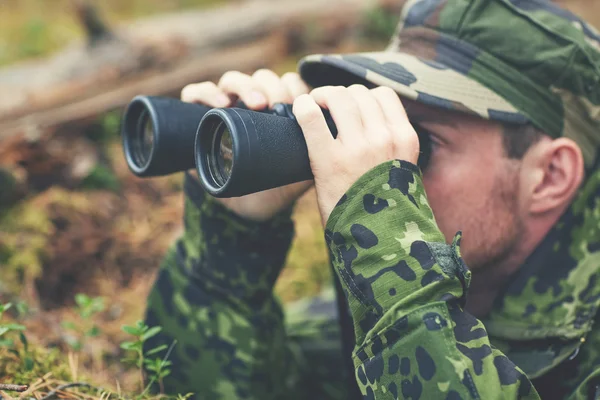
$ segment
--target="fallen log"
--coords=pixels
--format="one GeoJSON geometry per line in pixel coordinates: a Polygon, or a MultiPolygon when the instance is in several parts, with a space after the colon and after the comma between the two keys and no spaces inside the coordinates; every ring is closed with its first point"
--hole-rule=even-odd
{"type": "Polygon", "coordinates": [[[277,2],[258,0],[207,11],[194,11],[151,18],[117,29],[97,28],[103,39],[88,44],[78,43],[49,59],[0,69],[0,142],[13,135],[33,130],[41,130],[73,120],[72,107],[79,111],[77,118],[91,115],[81,110],[88,109],[96,114],[124,105],[138,88],[142,88],[141,92],[158,94],[175,91],[187,83],[212,78],[226,69],[254,69],[286,55],[291,35],[298,34],[298,29],[308,29],[312,26],[327,27],[341,40],[348,30],[356,26],[367,8],[386,1],[378,0],[282,0],[277,2]],[[252,49],[244,52],[245,45],[252,49]]]}

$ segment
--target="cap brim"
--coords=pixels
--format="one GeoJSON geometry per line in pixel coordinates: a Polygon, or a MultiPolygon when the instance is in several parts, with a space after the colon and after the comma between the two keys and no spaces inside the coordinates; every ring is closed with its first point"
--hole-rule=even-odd
{"type": "Polygon", "coordinates": [[[313,55],[303,58],[299,65],[299,72],[304,81],[312,87],[331,85],[348,86],[352,84],[359,83],[372,87],[377,86],[387,86],[395,90],[400,96],[429,105],[477,115],[486,119],[515,123],[525,123],[529,120],[506,100],[480,83],[458,71],[434,61],[424,60],[409,54],[398,52],[372,52],[343,55],[313,55]]]}

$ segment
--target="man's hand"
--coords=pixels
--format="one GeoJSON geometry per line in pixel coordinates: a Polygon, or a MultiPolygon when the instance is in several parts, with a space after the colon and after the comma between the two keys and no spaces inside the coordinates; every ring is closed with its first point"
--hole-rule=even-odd
{"type": "MultiPolygon", "coordinates": [[[[181,93],[181,101],[192,102],[214,107],[232,107],[238,99],[244,102],[249,109],[256,110],[261,110],[267,107],[271,107],[276,103],[293,103],[294,99],[310,91],[297,73],[288,73],[280,77],[270,70],[260,69],[251,76],[235,71],[225,73],[217,84],[206,82],[186,86],[181,93]]],[[[237,214],[245,218],[257,221],[264,221],[271,218],[288,207],[309,188],[313,185],[313,181],[305,181],[240,197],[216,199],[237,214]]]]}
{"type": "Polygon", "coordinates": [[[395,159],[403,160],[416,164],[419,156],[419,142],[417,134],[409,121],[405,110],[397,94],[391,88],[381,87],[370,90],[360,84],[347,87],[323,87],[315,89],[309,94],[299,96],[294,102],[293,111],[303,131],[307,145],[311,167],[314,177],[318,201],[323,225],[325,225],[334,207],[347,190],[364,174],[381,163],[395,159]],[[329,110],[338,130],[337,139],[333,138],[319,106],[329,110]]]}

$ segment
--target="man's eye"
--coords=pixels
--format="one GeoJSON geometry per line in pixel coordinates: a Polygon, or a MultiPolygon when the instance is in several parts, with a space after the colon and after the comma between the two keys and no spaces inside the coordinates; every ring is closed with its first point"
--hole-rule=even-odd
{"type": "Polygon", "coordinates": [[[437,145],[431,134],[423,128],[415,126],[416,131],[419,139],[420,147],[420,153],[419,158],[417,164],[423,172],[428,166],[431,158],[431,156],[437,145]]]}

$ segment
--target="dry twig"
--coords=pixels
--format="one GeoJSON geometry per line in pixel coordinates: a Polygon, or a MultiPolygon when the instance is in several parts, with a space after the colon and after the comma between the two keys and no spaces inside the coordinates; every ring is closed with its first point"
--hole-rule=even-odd
{"type": "Polygon", "coordinates": [[[59,394],[66,389],[74,387],[80,387],[95,388],[89,384],[82,382],[74,382],[76,383],[71,383],[62,385],[51,391],[44,397],[40,400],[49,400],[53,399],[59,394]]]}
{"type": "Polygon", "coordinates": [[[27,390],[29,386],[27,385],[10,384],[6,384],[0,383],[0,390],[12,391],[17,392],[23,392],[27,390]]]}

